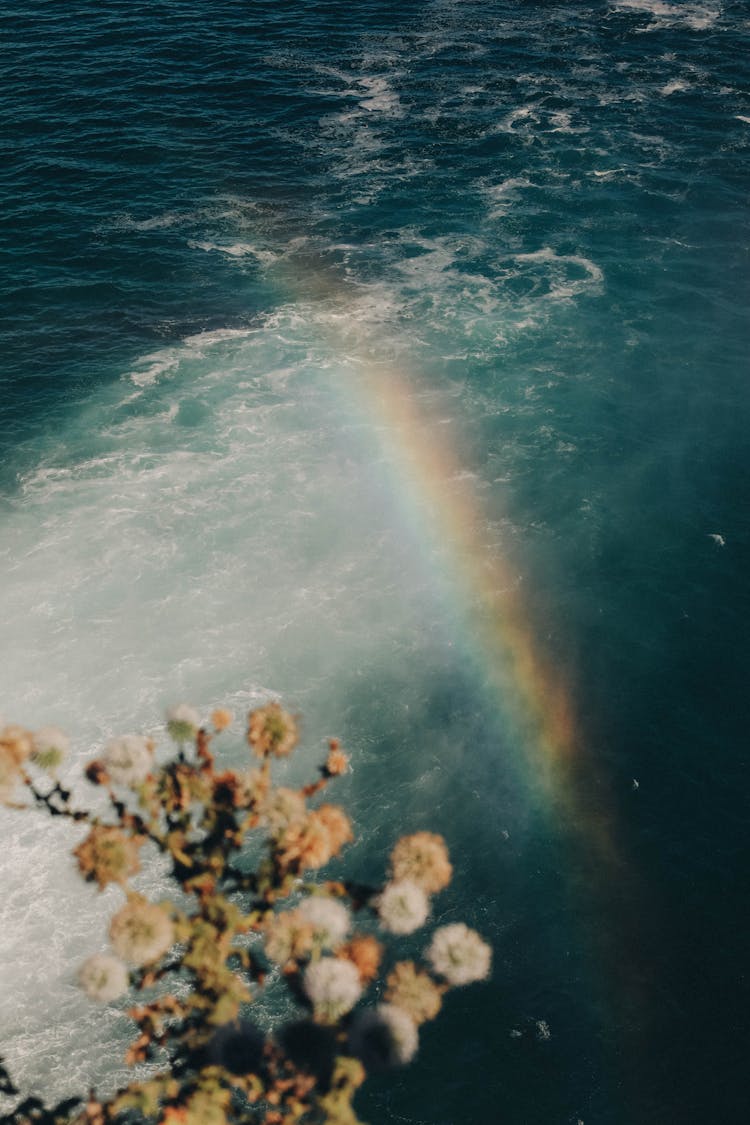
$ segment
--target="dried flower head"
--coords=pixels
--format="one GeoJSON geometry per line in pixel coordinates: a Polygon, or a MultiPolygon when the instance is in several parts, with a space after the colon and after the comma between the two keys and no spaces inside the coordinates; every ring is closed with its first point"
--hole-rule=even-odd
{"type": "Polygon", "coordinates": [[[59,728],[52,726],[45,726],[34,732],[33,737],[33,743],[32,760],[36,765],[45,770],[55,770],[61,763],[69,748],[70,740],[59,728]]]}
{"type": "Polygon", "coordinates": [[[452,868],[443,836],[424,831],[400,838],[390,856],[392,878],[397,881],[406,879],[418,884],[429,894],[440,891],[449,884],[452,874],[452,868]]]}
{"type": "Polygon", "coordinates": [[[23,763],[29,758],[33,751],[33,738],[30,732],[17,724],[9,724],[0,729],[0,803],[8,804],[12,802],[18,785],[22,778],[23,763]]]}
{"type": "Polygon", "coordinates": [[[374,901],[382,924],[386,930],[396,934],[410,934],[424,924],[429,914],[429,901],[423,889],[412,881],[389,882],[374,901]]]}
{"type": "Polygon", "coordinates": [[[417,968],[413,962],[398,962],[386,979],[387,988],[384,996],[387,1001],[406,1012],[417,1025],[436,1016],[441,1008],[442,993],[440,988],[426,971],[417,968]]]}
{"type": "Polygon", "coordinates": [[[284,833],[292,824],[302,824],[307,814],[307,810],[304,798],[299,791],[284,787],[279,787],[271,790],[263,806],[262,813],[264,822],[268,825],[271,835],[277,837],[284,833]]]}
{"type": "Polygon", "coordinates": [[[231,724],[233,720],[233,714],[230,710],[223,708],[218,708],[211,713],[211,721],[216,732],[220,732],[228,728],[231,724]]]}
{"type": "Polygon", "coordinates": [[[299,910],[292,910],[269,916],[265,923],[265,951],[269,959],[284,967],[291,963],[307,957],[313,946],[313,925],[304,919],[299,910]]]}
{"type": "Polygon", "coordinates": [[[354,837],[351,822],[348,817],[338,805],[328,804],[323,804],[313,814],[315,818],[325,826],[330,838],[332,855],[338,855],[344,845],[353,841],[354,837]]]}
{"type": "Polygon", "coordinates": [[[140,869],[138,851],[143,842],[143,838],[128,836],[116,827],[94,825],[86,838],[73,852],[77,859],[79,868],[87,881],[96,881],[101,891],[110,881],[122,884],[140,869]]]}
{"type": "Polygon", "coordinates": [[[193,740],[201,726],[201,720],[200,713],[188,703],[183,703],[171,707],[166,711],[167,729],[170,736],[176,743],[183,743],[193,740]]]}
{"type": "Polygon", "coordinates": [[[115,951],[124,961],[139,966],[151,964],[157,961],[170,947],[174,941],[174,932],[171,920],[162,908],[137,895],[131,895],[126,904],[112,918],[109,931],[110,940],[115,951]]]}
{"type": "Polygon", "coordinates": [[[298,909],[301,916],[312,927],[315,944],[323,948],[329,949],[341,944],[351,928],[351,916],[348,909],[340,902],[326,896],[313,896],[304,900],[298,909]]]}
{"type": "Polygon", "coordinates": [[[339,955],[348,959],[356,966],[362,983],[367,984],[376,978],[382,957],[383,948],[374,936],[358,934],[354,936],[348,943],[339,950],[339,955]]]}
{"type": "Polygon", "coordinates": [[[16,789],[21,779],[21,768],[15,756],[6,745],[0,744],[0,803],[8,803],[12,802],[16,789]]]}
{"type": "Polygon", "coordinates": [[[450,985],[458,986],[487,978],[490,971],[492,950],[475,931],[470,929],[463,923],[454,923],[435,930],[431,944],[425,954],[436,972],[445,978],[450,985]]]}
{"type": "Polygon", "coordinates": [[[120,997],[127,991],[129,982],[127,969],[121,960],[111,955],[100,953],[90,956],[79,969],[78,978],[80,986],[89,998],[101,1002],[110,1002],[120,997]]]}
{"type": "Polygon", "coordinates": [[[269,756],[283,757],[289,755],[298,741],[297,726],[293,716],[283,710],[278,702],[272,702],[264,707],[251,712],[248,717],[247,739],[255,754],[261,758],[269,756]]]}
{"type": "Polygon", "coordinates": [[[30,757],[34,750],[33,735],[29,731],[17,724],[9,724],[0,729],[0,748],[18,767],[30,757]]]}
{"type": "Polygon", "coordinates": [[[324,957],[310,964],[305,971],[303,984],[305,992],[312,1003],[315,1018],[321,1022],[332,1023],[348,1012],[355,1005],[362,993],[362,987],[357,969],[351,961],[334,957],[324,957]]]}
{"type": "Polygon", "coordinates": [[[325,774],[331,777],[343,775],[347,771],[349,764],[349,759],[346,753],[340,747],[340,742],[336,739],[329,740],[329,750],[324,769],[325,774]]]}
{"type": "Polygon", "coordinates": [[[277,856],[279,864],[282,868],[300,871],[320,868],[332,858],[333,848],[330,833],[324,822],[314,810],[300,823],[292,824],[277,840],[277,856]]]}
{"type": "Polygon", "coordinates": [[[151,770],[154,746],[150,739],[134,735],[128,735],[110,740],[105,747],[102,758],[102,762],[112,782],[119,785],[132,787],[142,782],[151,770]]]}

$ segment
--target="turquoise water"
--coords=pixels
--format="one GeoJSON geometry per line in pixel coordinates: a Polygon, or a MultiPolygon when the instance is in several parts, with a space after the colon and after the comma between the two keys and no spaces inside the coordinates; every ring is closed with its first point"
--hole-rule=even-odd
{"type": "MultiPolygon", "coordinates": [[[[740,886],[746,849],[748,484],[747,301],[750,12],[745,4],[630,0],[592,5],[435,0],[431,3],[85,3],[70,7],[40,0],[3,7],[3,208],[0,584],[5,647],[0,705],[9,718],[67,727],[83,762],[111,733],[157,728],[164,706],[179,700],[244,709],[273,694],[304,714],[306,747],[291,776],[317,760],[327,734],[339,734],[354,757],[346,794],[362,827],[348,869],[373,875],[399,831],[429,826],[445,833],[458,871],[439,916],[474,924],[496,947],[493,982],[454,994],[409,1069],[374,1083],[359,1104],[364,1120],[432,1125],[648,1125],[737,1122],[743,1118],[747,910],[740,886]],[[477,536],[488,565],[500,558],[522,597],[529,635],[563,677],[577,720],[577,825],[543,787],[513,720],[514,701],[486,689],[492,669],[472,627],[472,582],[451,553],[452,525],[403,456],[412,439],[361,380],[380,365],[399,372],[404,393],[470,482],[485,524],[477,536]],[[593,871],[584,824],[600,815],[616,833],[621,861],[611,872],[593,871]]],[[[124,1024],[114,1012],[92,1012],[72,984],[75,966],[101,943],[115,899],[76,886],[64,831],[3,812],[5,900],[0,915],[3,1050],[20,1082],[64,1094],[114,1080],[124,1024]]]]}

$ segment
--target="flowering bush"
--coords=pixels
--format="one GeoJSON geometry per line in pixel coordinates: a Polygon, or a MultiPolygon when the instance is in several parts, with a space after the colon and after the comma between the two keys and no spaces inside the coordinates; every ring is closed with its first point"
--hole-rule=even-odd
{"type": "MultiPolygon", "coordinates": [[[[272,760],[289,755],[297,742],[297,721],[274,702],[249,714],[245,738],[260,765],[244,771],[218,768],[212,743],[233,721],[226,709],[216,710],[205,728],[197,711],[184,703],[169,710],[166,724],[177,750],[159,762],[153,741],[130,734],[110,741],[85,775],[108,796],[106,816],[75,808],[55,772],[69,744],[63,733],[49,726],[34,733],[16,725],[0,728],[0,802],[22,808],[35,804],[88,826],[88,834],[72,853],[82,876],[102,888],[119,883],[125,898],[108,927],[111,951],[94,954],[79,968],[78,983],[91,1000],[109,1004],[129,994],[134,1036],[125,1061],[151,1066],[109,1098],[71,1098],[49,1109],[38,1097],[27,1098],[0,1120],[8,1125],[104,1125],[154,1121],[160,1125],[291,1125],[295,1123],[357,1125],[352,1099],[369,1070],[409,1063],[418,1049],[418,1025],[437,1016],[446,990],[488,977],[492,952],[480,936],[461,923],[438,927],[419,962],[389,958],[385,945],[367,928],[411,936],[429,920],[431,896],[447,887],[453,872],[443,838],[423,831],[400,838],[390,855],[388,881],[376,888],[310,874],[329,864],[353,838],[352,824],[340,806],[315,800],[331,781],[348,771],[348,757],[334,739],[317,779],[297,790],[272,784],[272,760]],[[268,980],[282,980],[299,1016],[266,1036],[249,1019],[250,1007],[268,980]],[[140,868],[141,851],[150,847],[167,856],[178,902],[153,902],[136,892],[129,880],[140,868]],[[377,979],[386,960],[391,962],[383,985],[377,979]]],[[[0,1063],[0,1094],[18,1094],[0,1063]]]]}

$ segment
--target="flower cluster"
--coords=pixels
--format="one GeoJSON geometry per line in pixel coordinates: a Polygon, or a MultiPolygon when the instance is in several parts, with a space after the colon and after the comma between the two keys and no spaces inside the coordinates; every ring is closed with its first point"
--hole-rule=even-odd
{"type": "Polygon", "coordinates": [[[32,735],[19,726],[10,725],[0,729],[0,801],[6,804],[10,804],[22,779],[24,762],[30,757],[33,749],[32,735]]]}
{"type": "Polygon", "coordinates": [[[99,1102],[93,1094],[72,1125],[115,1125],[122,1115],[165,1125],[284,1125],[312,1121],[358,1125],[350,1102],[368,1070],[409,1063],[418,1049],[419,1026],[438,1015],[447,990],[487,977],[492,953],[480,936],[461,923],[440,926],[422,944],[422,958],[394,961],[386,939],[412,936],[429,921],[432,897],[447,888],[453,872],[444,838],[424,831],[401,837],[391,851],[386,882],[374,888],[326,877],[324,870],[354,838],[352,823],[341,807],[318,797],[331,782],[348,772],[349,758],[333,739],[316,780],[299,788],[273,784],[272,761],[289,756],[298,739],[296,719],[274,701],[248,715],[245,740],[259,761],[254,768],[217,768],[213,740],[233,726],[232,712],[218,707],[203,726],[200,712],[185,702],[167,711],[167,731],[176,749],[161,758],[152,739],[133,734],[110,739],[85,774],[109,799],[107,815],[77,809],[53,775],[67,748],[67,738],[53,726],[33,733],[15,725],[0,729],[0,800],[16,805],[24,785],[36,803],[88,826],[73,854],[81,875],[101,890],[113,884],[124,898],[108,925],[111,952],[97,952],[82,964],[77,979],[88,998],[104,1003],[142,994],[128,1012],[137,1029],[125,1061],[153,1064],[149,1078],[136,1077],[113,1096],[99,1102]],[[248,1021],[248,1007],[269,980],[286,989],[301,1017],[267,1035],[248,1021]],[[143,849],[165,856],[178,893],[174,902],[152,902],[132,886],[143,849]],[[30,765],[53,774],[46,791],[30,776],[30,765]]]}
{"type": "Polygon", "coordinates": [[[32,765],[45,772],[53,774],[61,763],[69,745],[69,739],[56,727],[48,726],[32,732],[17,724],[9,724],[0,728],[0,804],[14,805],[21,783],[31,784],[26,768],[32,765]]]}
{"type": "Polygon", "coordinates": [[[248,742],[258,758],[266,758],[270,756],[281,757],[288,756],[297,744],[298,734],[294,717],[282,709],[279,703],[274,702],[251,713],[248,724],[247,737],[248,742]]]}
{"type": "Polygon", "coordinates": [[[155,747],[153,742],[146,738],[134,735],[127,735],[110,740],[105,747],[102,763],[109,779],[114,784],[125,787],[132,787],[144,780],[151,770],[153,755],[155,747]]]}
{"type": "Polygon", "coordinates": [[[138,851],[145,839],[127,835],[118,827],[94,824],[86,838],[73,852],[78,861],[79,869],[87,881],[96,881],[101,890],[110,882],[125,883],[130,876],[140,870],[138,851]]]}
{"type": "Polygon", "coordinates": [[[420,928],[428,918],[430,907],[429,896],[444,889],[449,883],[452,875],[452,867],[445,842],[441,836],[424,831],[400,838],[390,856],[391,879],[376,900],[376,905],[383,927],[394,934],[409,934],[420,928]]]}

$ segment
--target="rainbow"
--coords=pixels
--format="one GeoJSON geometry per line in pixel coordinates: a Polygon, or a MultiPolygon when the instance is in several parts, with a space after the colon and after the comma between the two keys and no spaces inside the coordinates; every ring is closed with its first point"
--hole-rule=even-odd
{"type": "MultiPolygon", "coordinates": [[[[430,555],[440,555],[454,603],[461,607],[467,648],[481,672],[493,709],[500,714],[522,758],[529,787],[539,792],[571,836],[582,837],[589,860],[600,872],[625,866],[616,841],[616,828],[601,790],[594,800],[583,738],[578,726],[571,692],[560,669],[553,666],[537,640],[523,598],[524,582],[509,558],[489,542],[488,521],[477,478],[462,462],[439,398],[406,363],[395,365],[373,355],[374,341],[361,332],[356,313],[356,294],[330,271],[295,257],[293,269],[282,279],[282,291],[326,309],[331,315],[318,320],[332,354],[345,358],[350,377],[337,383],[349,406],[353,404],[376,431],[392,474],[391,492],[407,523],[430,555]]],[[[602,777],[597,774],[596,787],[602,790],[602,777]]]]}
{"type": "Polygon", "coordinates": [[[468,649],[480,671],[492,706],[499,712],[524,762],[527,781],[574,836],[583,835],[590,857],[610,871],[623,865],[616,841],[613,819],[598,804],[592,805],[583,773],[585,761],[584,742],[577,721],[571,692],[560,670],[554,667],[538,643],[523,599],[525,584],[509,558],[489,542],[488,519],[480,494],[480,482],[462,463],[451,439],[451,426],[441,421],[433,396],[420,393],[419,382],[412,373],[368,361],[357,364],[356,386],[352,389],[380,433],[393,474],[392,488],[412,527],[418,523],[418,536],[431,552],[441,556],[455,603],[461,606],[468,649]]]}
{"type": "Polygon", "coordinates": [[[482,482],[461,460],[459,443],[446,420],[454,412],[408,361],[388,362],[381,357],[384,350],[402,352],[402,341],[386,350],[359,322],[356,291],[316,263],[295,258],[286,277],[281,276],[281,297],[308,308],[329,351],[342,362],[334,392],[342,398],[342,412],[355,409],[378,436],[385,465],[390,466],[392,501],[428,559],[439,558],[453,603],[460,609],[465,645],[486,694],[488,725],[502,733],[502,744],[510,749],[534,804],[548,822],[560,844],[560,866],[572,869],[573,916],[578,919],[572,940],[584,947],[598,1010],[608,1013],[605,1036],[613,1053],[609,1062],[637,1120],[638,1105],[645,1094],[640,1077],[648,1068],[648,1028],[654,1016],[649,993],[649,965],[643,960],[648,943],[648,921],[658,910],[622,848],[615,796],[597,749],[588,747],[577,713],[573,691],[558,663],[553,663],[539,639],[524,597],[526,586],[508,551],[498,550],[482,497],[482,482]]]}

